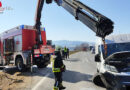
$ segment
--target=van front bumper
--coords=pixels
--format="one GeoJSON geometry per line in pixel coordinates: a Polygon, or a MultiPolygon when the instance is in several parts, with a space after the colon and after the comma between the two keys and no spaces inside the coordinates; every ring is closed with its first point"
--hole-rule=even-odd
{"type": "Polygon", "coordinates": [[[130,87],[130,75],[126,75],[114,74],[109,72],[105,72],[105,73],[100,74],[102,80],[106,87],[110,88],[111,86],[111,88],[115,87],[119,88],[119,90],[127,90],[124,88],[130,87]],[[122,88],[123,88],[125,89],[120,89],[122,88]]]}

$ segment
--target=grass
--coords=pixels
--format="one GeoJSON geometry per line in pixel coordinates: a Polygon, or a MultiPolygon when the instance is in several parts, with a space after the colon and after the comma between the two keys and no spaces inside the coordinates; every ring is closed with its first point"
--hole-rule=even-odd
{"type": "Polygon", "coordinates": [[[76,53],[80,51],[70,51],[69,54],[71,55],[76,53]]]}

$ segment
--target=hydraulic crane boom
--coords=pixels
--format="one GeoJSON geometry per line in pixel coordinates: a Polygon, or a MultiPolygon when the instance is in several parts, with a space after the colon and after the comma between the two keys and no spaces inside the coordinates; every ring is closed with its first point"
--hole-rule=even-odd
{"type": "Polygon", "coordinates": [[[41,14],[44,2],[44,0],[38,0],[36,12],[35,21],[35,27],[37,31],[36,34],[36,39],[37,47],[39,47],[39,45],[43,43],[41,36],[41,29],[40,31],[41,27],[41,20],[40,22],[41,18],[41,14]]]}
{"type": "Polygon", "coordinates": [[[113,32],[113,22],[109,19],[96,11],[85,5],[81,2],[77,0],[57,0],[57,4],[63,7],[64,8],[69,12],[78,20],[79,20],[87,26],[96,33],[97,36],[102,37],[104,38],[107,34],[108,35],[113,32]]]}
{"type": "MultiPolygon", "coordinates": [[[[108,18],[101,14],[89,7],[84,4],[78,0],[55,0],[56,3],[60,6],[61,6],[73,15],[76,19],[81,21],[83,23],[93,31],[95,32],[97,36],[104,38],[106,37],[104,36],[111,34],[113,31],[113,22],[108,18]]],[[[41,22],[40,22],[42,7],[43,9],[44,0],[38,0],[38,4],[36,14],[37,12],[36,17],[36,22],[35,26],[37,30],[38,34],[38,38],[36,39],[39,39],[38,41],[40,41],[40,31],[39,27],[40,29],[41,22]]],[[[52,0],[46,0],[46,3],[52,3],[52,0]]]]}

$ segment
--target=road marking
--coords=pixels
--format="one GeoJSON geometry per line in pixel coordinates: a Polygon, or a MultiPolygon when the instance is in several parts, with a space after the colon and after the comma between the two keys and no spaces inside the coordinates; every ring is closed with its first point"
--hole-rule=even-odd
{"type": "Polygon", "coordinates": [[[48,74],[42,78],[31,90],[38,90],[38,87],[42,84],[45,79],[47,79],[47,77],[51,74],[48,74]]]}
{"type": "Polygon", "coordinates": [[[79,90],[97,90],[94,88],[82,88],[79,90]]]}

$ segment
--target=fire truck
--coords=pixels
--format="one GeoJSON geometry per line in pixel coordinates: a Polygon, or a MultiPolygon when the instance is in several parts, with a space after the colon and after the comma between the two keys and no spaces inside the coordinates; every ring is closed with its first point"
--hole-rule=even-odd
{"type": "Polygon", "coordinates": [[[40,47],[37,47],[37,43],[35,39],[36,39],[36,29],[33,27],[35,26],[21,25],[6,31],[0,35],[0,64],[4,66],[7,65],[12,64],[17,66],[18,70],[22,71],[23,70],[27,67],[28,68],[32,66],[30,65],[36,65],[40,68],[45,67],[50,63],[50,54],[53,53],[54,49],[51,46],[51,44],[47,43],[46,37],[46,33],[45,28],[40,28],[41,32],[41,38],[43,42],[44,43],[40,44],[40,47]]]}

